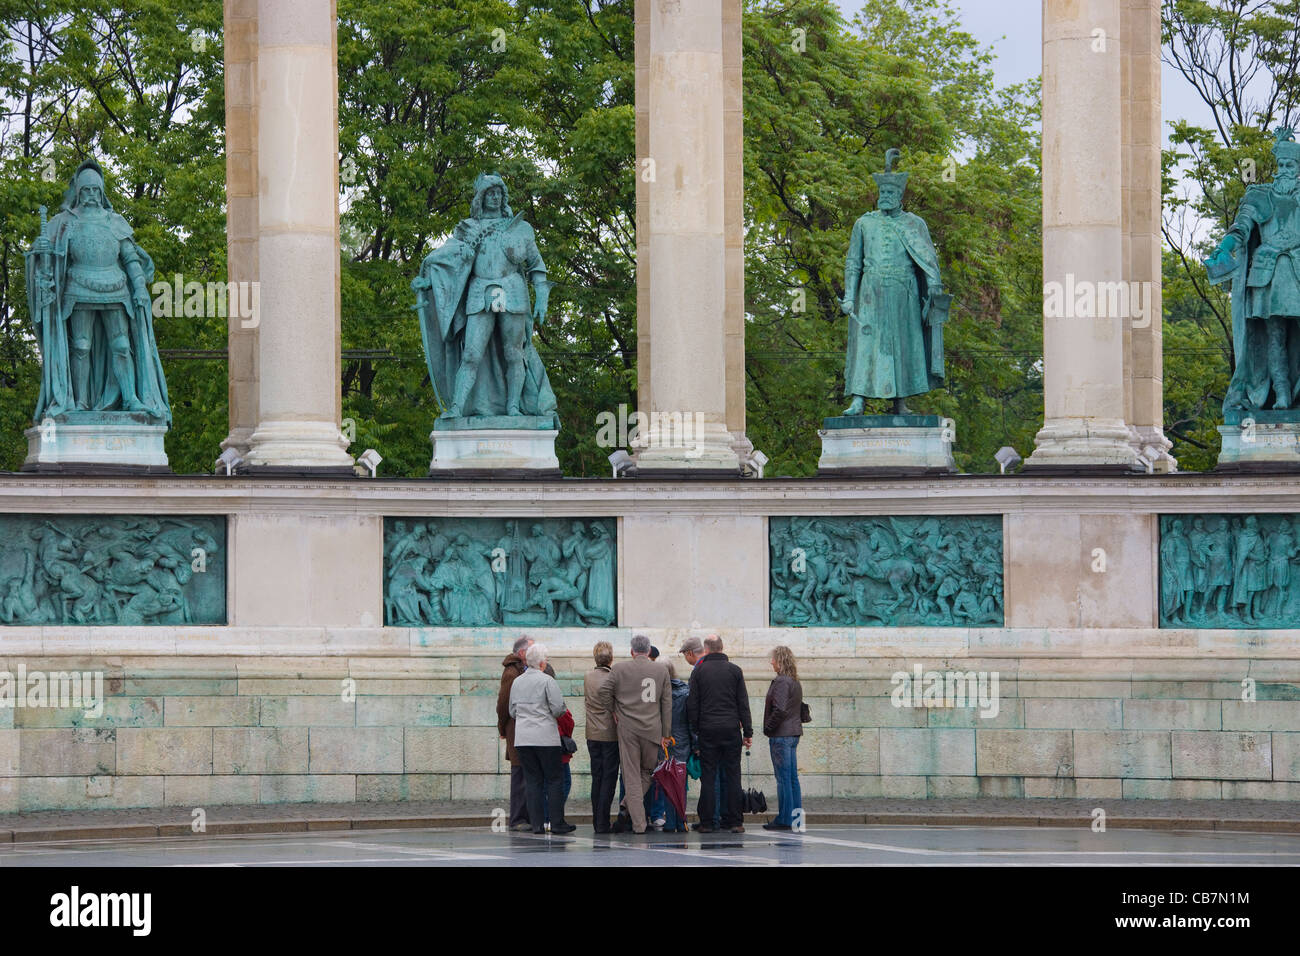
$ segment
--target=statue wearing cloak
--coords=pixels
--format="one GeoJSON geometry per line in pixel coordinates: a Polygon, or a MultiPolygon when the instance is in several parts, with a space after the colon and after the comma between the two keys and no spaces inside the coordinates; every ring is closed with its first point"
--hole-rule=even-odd
{"type": "Polygon", "coordinates": [[[1300,151],[1290,129],[1278,129],[1273,149],[1278,166],[1274,182],[1249,185],[1234,221],[1212,258],[1204,260],[1212,283],[1230,282],[1233,344],[1236,364],[1223,404],[1224,412],[1292,408],[1300,394],[1300,151]]]}
{"type": "Polygon", "coordinates": [[[879,208],[860,217],[853,226],[845,268],[845,296],[841,306],[849,318],[845,374],[845,395],[853,400],[845,415],[861,415],[865,398],[893,399],[895,414],[907,414],[904,398],[928,392],[941,385],[944,375],[942,323],[946,318],[949,297],[942,293],[937,254],[923,219],[900,209],[907,173],[889,172],[897,150],[888,150],[885,174],[873,174],[880,188],[879,208]]]}
{"type": "Polygon", "coordinates": [[[476,181],[470,219],[460,221],[452,237],[425,257],[412,287],[417,293],[417,307],[429,374],[444,419],[474,416],[536,416],[550,419],[550,427],[559,428],[555,397],[544,367],[532,341],[533,322],[544,322],[550,286],[532,227],[511,212],[504,182],[496,175],[482,175],[476,181]],[[527,279],[532,278],[537,302],[530,311],[527,279]]]}
{"type": "Polygon", "coordinates": [[[64,196],[60,212],[45,224],[42,206],[42,232],[25,257],[28,303],[42,359],[41,389],[33,418],[38,422],[80,411],[144,413],[157,422],[170,423],[171,417],[165,379],[153,331],[149,288],[154,276],[154,262],[133,239],[133,230],[107,201],[101,167],[92,159],[82,162],[64,196]]]}

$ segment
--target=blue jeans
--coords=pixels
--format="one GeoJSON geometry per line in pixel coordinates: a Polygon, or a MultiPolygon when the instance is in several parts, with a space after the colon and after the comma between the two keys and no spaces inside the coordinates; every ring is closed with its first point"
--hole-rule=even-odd
{"type": "Polygon", "coordinates": [[[801,809],[801,791],[797,770],[797,748],[800,736],[769,737],[770,752],[777,783],[779,810],[773,823],[792,826],[794,822],[793,812],[797,809],[801,809]]]}
{"type": "MultiPolygon", "coordinates": [[[[665,820],[664,831],[669,832],[680,831],[685,832],[687,828],[686,820],[680,817],[672,804],[667,798],[663,788],[656,783],[652,786],[652,820],[661,818],[665,820]]],[[[689,794],[689,775],[685,781],[685,792],[689,794]]]]}

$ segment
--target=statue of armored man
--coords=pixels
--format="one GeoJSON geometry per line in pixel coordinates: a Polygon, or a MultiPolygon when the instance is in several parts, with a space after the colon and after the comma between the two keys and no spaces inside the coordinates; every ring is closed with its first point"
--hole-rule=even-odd
{"type": "Polygon", "coordinates": [[[532,339],[534,326],[541,326],[546,318],[551,287],[533,228],[511,209],[507,187],[500,176],[480,174],[475,181],[470,217],[457,224],[452,235],[423,259],[419,275],[413,282],[429,375],[441,411],[431,436],[434,448],[430,474],[559,476],[553,443],[559,427],[555,395],[532,339]],[[530,305],[529,283],[535,294],[530,305]]]}
{"type": "Polygon", "coordinates": [[[93,158],[80,164],[63,198],[60,211],[47,222],[41,207],[41,232],[26,256],[27,299],[42,361],[41,387],[34,416],[36,427],[28,430],[29,454],[25,469],[42,470],[73,465],[166,468],[161,439],[171,419],[166,383],[153,331],[150,289],[155,267],[149,255],[134,241],[132,227],[112,207],[106,194],[102,169],[93,158]]]}

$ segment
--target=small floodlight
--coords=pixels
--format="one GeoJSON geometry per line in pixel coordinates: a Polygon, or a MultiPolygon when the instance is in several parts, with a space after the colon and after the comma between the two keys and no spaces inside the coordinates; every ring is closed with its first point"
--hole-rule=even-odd
{"type": "Polygon", "coordinates": [[[233,447],[226,447],[214,464],[214,474],[220,474],[224,471],[225,476],[231,476],[245,461],[233,447]]]}
{"type": "Polygon", "coordinates": [[[634,464],[633,459],[626,450],[618,449],[608,456],[608,460],[612,468],[613,478],[619,478],[624,476],[634,464]]]}
{"type": "Polygon", "coordinates": [[[1000,473],[1005,474],[1008,468],[1014,469],[1021,464],[1022,458],[1012,446],[1004,446],[996,452],[994,457],[1000,467],[1000,473]]]}
{"type": "Polygon", "coordinates": [[[357,460],[358,463],[368,469],[370,477],[375,477],[378,465],[384,460],[375,449],[366,449],[364,453],[357,460]]]}
{"type": "Polygon", "coordinates": [[[744,459],[743,468],[744,474],[748,477],[762,478],[765,466],[769,461],[768,457],[762,452],[758,450],[755,450],[744,459]]]}

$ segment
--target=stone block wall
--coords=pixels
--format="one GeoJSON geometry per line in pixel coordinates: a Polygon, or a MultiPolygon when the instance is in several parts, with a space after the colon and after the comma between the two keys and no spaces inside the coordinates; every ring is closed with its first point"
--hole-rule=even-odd
{"type": "MultiPolygon", "coordinates": [[[[745,667],[755,723],[759,723],[770,671],[765,654],[775,643],[789,643],[797,653],[806,698],[814,714],[797,753],[805,797],[933,797],[1227,798],[1300,799],[1300,664],[1240,659],[1213,660],[869,655],[879,632],[834,634],[759,629],[722,633],[732,658],[745,667]],[[891,676],[919,665],[925,670],[998,673],[997,714],[986,717],[968,706],[895,706],[891,676]],[[1241,700],[1250,680],[1255,700],[1241,700]]],[[[350,801],[507,800],[509,767],[496,732],[495,694],[509,635],[500,634],[501,646],[468,650],[446,635],[447,650],[389,657],[253,658],[4,658],[0,669],[105,671],[104,716],[88,720],[80,709],[0,708],[0,811],[350,801]]],[[[623,657],[631,630],[542,633],[577,725],[572,798],[585,805],[589,784],[581,687],[591,644],[604,635],[623,657]]],[[[744,769],[774,804],[776,789],[765,739],[758,737],[744,769]]],[[[653,641],[670,656],[687,632],[649,632],[653,641]]],[[[675,655],[679,674],[689,670],[675,655]]]]}
{"type": "MultiPolygon", "coordinates": [[[[793,647],[814,717],[798,750],[803,792],[810,797],[1300,798],[1300,627],[1249,629],[1160,627],[1159,514],[1300,514],[1300,485],[1273,477],[1158,476],[1085,480],[967,476],[939,481],[881,480],[470,482],[7,477],[0,484],[0,513],[22,515],[225,515],[228,523],[225,625],[165,624],[144,627],[52,625],[0,626],[0,671],[102,671],[107,700],[97,720],[72,707],[0,708],[0,811],[90,807],[215,806],[223,804],[441,799],[507,800],[509,771],[495,729],[495,697],[503,659],[520,629],[383,627],[383,529],[384,519],[605,515],[617,519],[617,628],[538,628],[530,632],[548,646],[583,739],[581,684],[594,642],[606,638],[623,657],[632,634],[644,633],[686,673],[676,649],[686,636],[717,632],[748,675],[755,722],[771,675],[765,656],[778,643],[793,647]],[[771,627],[769,519],[773,516],[1001,515],[1006,613],[1001,627],[771,627]],[[895,707],[893,675],[921,671],[998,674],[997,715],[962,706],[895,707]]],[[[753,784],[776,797],[766,742],[759,736],[752,753],[753,784]]],[[[572,763],[575,800],[586,800],[589,763],[583,747],[572,763]]]]}

